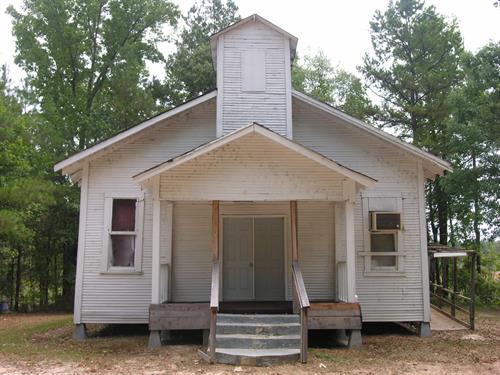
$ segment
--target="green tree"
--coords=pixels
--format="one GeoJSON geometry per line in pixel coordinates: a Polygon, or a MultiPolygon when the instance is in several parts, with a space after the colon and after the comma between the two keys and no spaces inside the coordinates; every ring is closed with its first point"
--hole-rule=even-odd
{"type": "Polygon", "coordinates": [[[76,260],[78,216],[78,188],[69,184],[64,177],[52,171],[54,162],[73,152],[81,150],[152,114],[156,107],[147,79],[146,61],[160,61],[163,57],[156,47],[157,42],[165,40],[164,26],[175,26],[179,15],[177,7],[167,0],[49,0],[25,0],[21,11],[9,6],[8,12],[13,17],[13,33],[16,40],[16,61],[24,70],[27,76],[22,98],[24,107],[33,109],[33,113],[22,113],[20,103],[15,110],[9,109],[5,141],[2,145],[1,166],[7,166],[19,162],[19,168],[9,167],[7,172],[3,171],[0,184],[1,208],[4,212],[2,228],[14,228],[0,235],[5,253],[16,256],[7,273],[16,290],[9,295],[15,295],[15,307],[20,307],[19,299],[24,299],[24,305],[43,307],[57,303],[62,307],[71,306],[73,280],[76,260]],[[22,241],[9,237],[9,233],[24,233],[22,241]],[[23,154],[23,147],[31,151],[23,154]],[[8,172],[12,178],[5,177],[8,172]]]}
{"type": "Polygon", "coordinates": [[[449,135],[448,149],[456,172],[446,177],[446,189],[452,198],[451,203],[452,223],[457,222],[452,235],[463,243],[470,243],[479,251],[483,235],[488,241],[500,237],[500,140],[498,136],[500,132],[500,43],[490,43],[484,47],[475,55],[468,53],[464,57],[462,67],[465,74],[465,82],[454,91],[451,97],[452,115],[449,121],[449,135]]]}
{"type": "Polygon", "coordinates": [[[238,8],[232,0],[201,0],[192,7],[184,17],[185,24],[175,41],[176,51],[166,59],[166,78],[163,83],[158,80],[154,81],[153,86],[156,99],[165,106],[170,107],[178,105],[192,98],[200,95],[216,87],[216,77],[212,59],[209,37],[215,33],[239,20],[238,8]]]}
{"type": "MultiPolygon", "coordinates": [[[[383,13],[378,10],[370,24],[373,55],[364,55],[364,63],[360,69],[375,92],[383,100],[381,118],[384,125],[395,127],[403,139],[410,139],[414,144],[443,157],[448,158],[446,146],[448,137],[446,123],[450,110],[448,99],[451,91],[461,80],[460,60],[463,50],[462,39],[455,20],[449,22],[439,15],[433,6],[425,6],[424,2],[419,0],[390,1],[388,9],[383,13]]],[[[430,221],[434,239],[446,244],[448,240],[448,198],[445,193],[442,179],[438,178],[429,188],[428,200],[430,209],[430,221]]]]}
{"type": "Polygon", "coordinates": [[[161,55],[155,46],[157,42],[164,40],[163,28],[166,24],[175,25],[178,17],[177,7],[167,0],[25,0],[23,10],[19,11],[11,6],[7,11],[13,18],[13,33],[16,39],[17,52],[15,61],[24,69],[34,102],[40,108],[45,120],[44,130],[48,144],[56,158],[86,147],[150,115],[155,108],[151,94],[145,89],[147,76],[146,61],[160,61],[161,55]]]}
{"type": "Polygon", "coordinates": [[[360,79],[354,75],[343,70],[334,67],[326,55],[321,51],[314,56],[305,55],[302,63],[297,56],[292,67],[292,84],[295,89],[305,93],[317,99],[340,109],[351,115],[363,120],[367,120],[375,115],[376,109],[372,104],[360,79]]]}
{"type": "Polygon", "coordinates": [[[52,186],[44,179],[39,167],[41,160],[31,141],[32,136],[30,124],[37,120],[27,114],[23,114],[20,102],[15,93],[10,90],[5,67],[3,67],[2,74],[0,78],[0,281],[0,295],[7,295],[15,309],[19,309],[22,289],[23,270],[26,259],[33,249],[32,244],[35,237],[35,229],[28,224],[33,208],[38,205],[51,203],[52,186]]]}

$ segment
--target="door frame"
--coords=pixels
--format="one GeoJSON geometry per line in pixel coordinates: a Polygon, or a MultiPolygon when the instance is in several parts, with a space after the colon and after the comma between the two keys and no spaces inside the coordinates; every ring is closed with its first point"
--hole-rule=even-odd
{"type": "MultiPolygon", "coordinates": [[[[288,258],[287,254],[288,244],[287,228],[288,220],[288,215],[282,214],[219,214],[219,258],[221,273],[220,271],[219,289],[219,293],[221,297],[221,301],[224,301],[223,279],[224,277],[224,256],[223,233],[224,229],[223,220],[226,218],[283,218],[283,253],[284,287],[284,300],[287,301],[287,295],[288,275],[287,270],[288,258]]],[[[252,300],[255,301],[255,236],[254,223],[252,220],[253,249],[253,273],[252,300]]]]}

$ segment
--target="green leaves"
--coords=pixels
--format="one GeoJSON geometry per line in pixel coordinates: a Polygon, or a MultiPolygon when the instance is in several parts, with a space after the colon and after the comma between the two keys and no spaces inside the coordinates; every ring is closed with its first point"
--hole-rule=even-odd
{"type": "Polygon", "coordinates": [[[217,83],[213,65],[209,40],[209,36],[239,20],[238,9],[233,0],[202,0],[191,7],[184,19],[184,26],[175,41],[176,51],[166,59],[166,82],[154,81],[152,87],[156,99],[163,105],[167,107],[175,106],[215,88],[217,83]]]}
{"type": "MultiPolygon", "coordinates": [[[[463,48],[461,36],[456,21],[447,22],[442,16],[438,14],[433,6],[426,7],[423,2],[418,0],[402,0],[391,3],[384,13],[377,11],[371,23],[373,54],[364,56],[364,63],[360,68],[371,87],[383,100],[382,120],[384,125],[396,127],[401,133],[402,138],[411,139],[413,143],[435,152],[435,140],[428,137],[444,120],[449,112],[446,100],[452,88],[460,82],[461,74],[459,63],[463,48]]],[[[445,150],[438,150],[441,154],[445,150]]]]}
{"type": "Polygon", "coordinates": [[[145,84],[148,73],[145,65],[146,61],[158,62],[163,57],[156,47],[156,43],[166,38],[163,32],[165,25],[175,26],[179,13],[176,6],[165,0],[89,0],[85,1],[69,0],[25,0],[23,13],[10,7],[8,11],[13,18],[13,28],[17,50],[16,61],[28,74],[28,83],[33,94],[34,104],[40,107],[45,122],[39,131],[45,134],[56,159],[95,143],[152,114],[156,107],[153,99],[145,84]]]}
{"type": "Polygon", "coordinates": [[[297,57],[294,62],[292,70],[292,84],[295,89],[340,109],[353,116],[366,121],[373,117],[377,111],[368,97],[364,86],[359,78],[341,69],[334,68],[327,56],[321,51],[314,56],[306,55],[301,63],[297,57]]]}

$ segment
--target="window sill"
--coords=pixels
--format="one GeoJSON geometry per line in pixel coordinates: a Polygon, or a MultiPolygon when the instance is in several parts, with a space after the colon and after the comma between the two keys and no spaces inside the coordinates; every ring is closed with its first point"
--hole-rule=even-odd
{"type": "Polygon", "coordinates": [[[143,271],[139,271],[132,269],[109,269],[105,271],[101,271],[100,274],[105,275],[111,275],[109,274],[118,275],[142,275],[143,273],[143,271]]]}
{"type": "Polygon", "coordinates": [[[376,277],[406,277],[406,275],[404,271],[367,271],[362,275],[369,277],[375,276],[376,277]]]}

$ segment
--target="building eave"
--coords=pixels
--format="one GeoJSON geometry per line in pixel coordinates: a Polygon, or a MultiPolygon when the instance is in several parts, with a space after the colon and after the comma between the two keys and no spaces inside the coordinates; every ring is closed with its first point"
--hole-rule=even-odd
{"type": "Polygon", "coordinates": [[[193,99],[174,108],[151,118],[98,143],[59,162],[54,167],[54,171],[62,171],[66,174],[72,174],[75,169],[79,169],[79,164],[85,159],[128,138],[141,132],[146,129],[151,127],[158,123],[181,113],[189,110],[217,96],[217,91],[215,90],[193,99]]]}
{"type": "Polygon", "coordinates": [[[431,178],[431,175],[442,175],[446,171],[453,171],[452,167],[450,163],[432,154],[413,145],[409,144],[394,136],[349,115],[327,104],[317,100],[307,95],[296,90],[292,90],[292,96],[297,99],[325,112],[335,116],[356,127],[374,136],[395,146],[416,157],[421,159],[428,164],[428,178],[431,178]]]}

